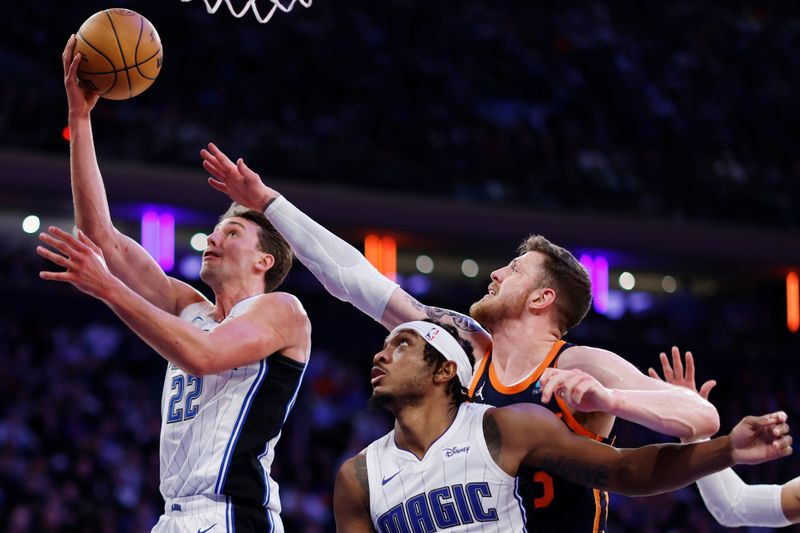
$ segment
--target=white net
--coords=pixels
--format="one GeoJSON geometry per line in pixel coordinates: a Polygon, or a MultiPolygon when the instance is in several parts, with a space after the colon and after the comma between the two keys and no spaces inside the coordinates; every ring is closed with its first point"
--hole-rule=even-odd
{"type": "MultiPolygon", "coordinates": [[[[287,0],[288,5],[285,5],[278,0],[248,0],[242,8],[237,10],[231,2],[231,0],[203,0],[209,13],[213,14],[217,12],[222,5],[226,5],[230,13],[237,18],[242,18],[248,11],[252,11],[258,21],[263,24],[269,21],[278,9],[279,10],[286,13],[290,12],[294,7],[298,3],[304,7],[310,7],[313,0],[287,0]],[[258,1],[271,6],[267,8],[262,8],[265,12],[264,14],[257,6],[258,1]]],[[[181,2],[189,2],[193,0],[181,0],[181,2]]]]}

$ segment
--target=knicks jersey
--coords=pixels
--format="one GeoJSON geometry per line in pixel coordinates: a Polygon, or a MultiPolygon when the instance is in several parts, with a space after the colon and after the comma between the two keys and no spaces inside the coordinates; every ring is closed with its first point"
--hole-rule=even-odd
{"type": "MultiPolygon", "coordinates": [[[[267,518],[274,530],[282,531],[279,515],[281,509],[277,485],[270,475],[275,446],[280,436],[282,427],[295,401],[306,365],[276,353],[254,363],[211,375],[192,376],[172,364],[168,365],[162,396],[162,419],[160,439],[160,491],[166,501],[201,495],[217,498],[225,495],[238,506],[266,509],[267,518]]],[[[199,302],[185,307],[179,318],[204,331],[211,331],[219,324],[212,319],[213,306],[206,302],[199,302]]],[[[226,320],[241,315],[255,300],[256,296],[235,304],[226,320]]]]}
{"type": "MultiPolygon", "coordinates": [[[[607,532],[608,496],[607,492],[580,486],[542,471],[524,467],[518,472],[520,491],[525,509],[528,532],[607,532]]],[[[556,342],[547,356],[533,372],[515,385],[504,386],[497,377],[493,368],[491,350],[484,356],[474,374],[469,393],[472,402],[501,407],[517,403],[530,403],[544,406],[553,412],[574,432],[601,442],[610,443],[609,439],[598,436],[586,429],[575,419],[562,399],[555,396],[547,405],[541,402],[540,378],[547,367],[557,367],[558,358],[570,345],[561,340],[556,342]]]]}
{"type": "Polygon", "coordinates": [[[483,430],[483,415],[491,406],[466,403],[461,405],[451,426],[429,448],[422,459],[396,445],[393,431],[368,446],[366,453],[371,518],[378,533],[422,533],[445,530],[454,533],[477,532],[525,532],[525,522],[517,488],[517,480],[502,470],[491,456],[485,442],[483,430]]]}

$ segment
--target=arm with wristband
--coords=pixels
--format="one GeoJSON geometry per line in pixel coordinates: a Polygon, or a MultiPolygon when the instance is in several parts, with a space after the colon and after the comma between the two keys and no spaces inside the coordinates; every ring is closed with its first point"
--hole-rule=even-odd
{"type": "MultiPolygon", "coordinates": [[[[747,485],[730,467],[719,472],[700,479],[697,484],[704,502],[708,510],[721,525],[728,527],[752,526],[763,527],[782,527],[800,522],[800,478],[796,478],[783,485],[772,484],[747,485]]],[[[686,366],[685,370],[677,347],[672,347],[672,366],[665,352],[659,354],[665,381],[696,391],[694,359],[690,351],[685,354],[686,366]]],[[[703,398],[707,399],[716,382],[712,380],[701,385],[699,393],[703,398]]],[[[648,372],[650,376],[660,380],[660,375],[651,367],[648,372]]]]}
{"type": "Polygon", "coordinates": [[[389,329],[408,321],[431,318],[453,325],[463,331],[476,348],[476,353],[483,353],[490,340],[488,334],[472,318],[453,311],[423,305],[392,281],[375,269],[359,251],[309,217],[277,192],[264,184],[259,175],[248,168],[240,157],[235,163],[212,143],[201,151],[203,166],[212,176],[208,180],[209,185],[226,194],[234,201],[251,209],[264,211],[265,215],[292,247],[297,257],[332,295],[351,304],[389,329]]]}

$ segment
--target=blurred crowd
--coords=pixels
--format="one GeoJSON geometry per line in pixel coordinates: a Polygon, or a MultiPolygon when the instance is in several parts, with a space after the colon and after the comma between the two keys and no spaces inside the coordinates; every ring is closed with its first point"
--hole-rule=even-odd
{"type": "MultiPolygon", "coordinates": [[[[149,531],[164,507],[158,491],[158,446],[161,390],[166,363],[139,340],[101,304],[66,286],[46,284],[35,277],[42,264],[37,255],[20,253],[0,255],[0,295],[8,305],[0,323],[0,532],[136,533],[149,531]]],[[[698,367],[698,383],[714,377],[719,383],[710,398],[720,411],[724,433],[744,416],[783,408],[796,423],[800,416],[800,385],[794,369],[800,340],[783,331],[780,309],[770,307],[771,290],[749,295],[739,289],[700,299],[679,292],[644,310],[613,320],[591,313],[583,324],[567,336],[569,341],[605,347],[625,356],[644,371],[658,364],[658,353],[674,344],[694,351],[698,367]]],[[[386,413],[367,411],[371,357],[383,343],[385,329],[325,293],[301,266],[288,277],[286,289],[300,296],[314,325],[312,359],[300,394],[277,447],[273,475],[279,484],[287,532],[314,533],[333,532],[332,489],[338,465],[391,427],[386,413]]],[[[695,487],[647,498],[612,497],[610,525],[613,533],[722,531],[705,509],[695,487]]],[[[425,302],[463,309],[482,292],[483,283],[465,281],[452,284],[436,284],[429,294],[419,295],[425,302]]],[[[800,474],[800,460],[797,456],[761,466],[736,468],[746,481],[780,484],[800,474]]],[[[626,447],[670,440],[637,426],[618,421],[616,446],[626,447]]]]}
{"type": "MultiPolygon", "coordinates": [[[[224,10],[209,16],[200,0],[188,3],[123,0],[115,5],[139,10],[157,26],[165,47],[164,69],[152,89],[128,103],[102,101],[94,115],[100,157],[197,165],[199,148],[212,139],[262,172],[300,179],[522,204],[550,209],[570,209],[787,227],[800,226],[800,159],[794,144],[800,119],[800,103],[795,97],[800,61],[800,12],[794,3],[780,2],[541,2],[468,0],[459,4],[402,0],[333,2],[321,0],[287,14],[278,12],[269,25],[259,25],[250,14],[237,20],[224,10]]],[[[0,65],[5,75],[0,90],[0,145],[56,151],[67,150],[60,136],[66,117],[59,57],[66,39],[91,13],[109,6],[97,0],[71,3],[31,0],[8,5],[15,23],[0,34],[0,65]]]]}

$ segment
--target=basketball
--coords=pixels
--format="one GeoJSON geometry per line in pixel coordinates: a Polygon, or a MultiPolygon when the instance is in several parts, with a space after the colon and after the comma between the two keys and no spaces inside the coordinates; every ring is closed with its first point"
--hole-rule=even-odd
{"type": "Polygon", "coordinates": [[[77,74],[79,81],[89,89],[98,93],[104,98],[115,100],[123,100],[139,95],[153,83],[161,69],[163,54],[160,38],[154,27],[146,18],[131,10],[119,8],[112,8],[94,14],[83,23],[77,32],[75,52],[81,54],[81,59],[77,74]]]}

